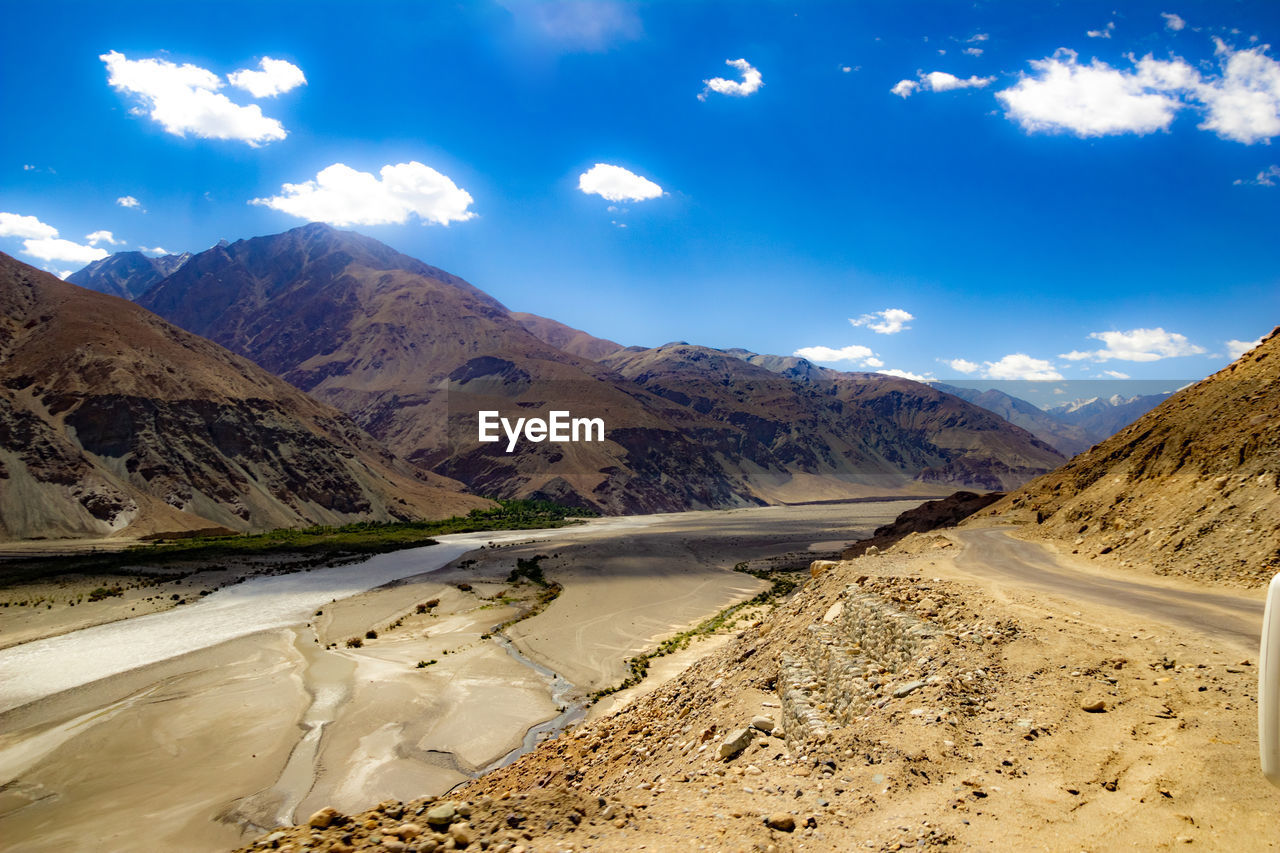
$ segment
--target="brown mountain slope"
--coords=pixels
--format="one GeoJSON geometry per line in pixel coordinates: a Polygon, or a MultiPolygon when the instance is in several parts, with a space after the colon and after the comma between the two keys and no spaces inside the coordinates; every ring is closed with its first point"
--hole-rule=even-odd
{"type": "Polygon", "coordinates": [[[123,300],[82,289],[0,254],[0,519],[0,537],[128,535],[220,525],[240,530],[311,523],[443,516],[486,504],[443,478],[430,479],[395,460],[341,414],[308,397],[254,365],[123,300]]]}
{"type": "Polygon", "coordinates": [[[534,497],[593,507],[609,512],[648,512],[749,505],[756,501],[672,424],[682,416],[678,408],[635,387],[599,365],[546,344],[524,329],[500,303],[458,278],[403,255],[369,238],[314,223],[280,235],[243,240],[199,254],[148,293],[141,304],[250,358],[305,391],[341,409],[397,453],[421,466],[464,481],[476,492],[497,497],[534,497]],[[608,440],[589,444],[521,444],[509,455],[504,446],[478,442],[477,411],[497,410],[510,417],[545,417],[551,409],[605,420],[608,440]]]}
{"type": "Polygon", "coordinates": [[[524,312],[512,312],[510,316],[524,328],[540,340],[562,351],[592,360],[598,360],[624,348],[621,344],[605,339],[595,337],[584,331],[573,328],[551,319],[524,312]]]}
{"type": "Polygon", "coordinates": [[[950,492],[955,485],[1007,489],[1060,463],[1061,459],[994,417],[917,384],[877,376],[846,386],[840,404],[848,415],[825,417],[820,434],[792,442],[779,439],[787,419],[824,406],[811,388],[741,358],[715,355],[734,375],[708,374],[702,362],[685,365],[679,379],[693,390],[710,382],[742,385],[718,390],[713,404],[695,405],[644,380],[641,350],[619,350],[599,362],[559,348],[527,330],[573,350],[598,352],[607,343],[550,321],[513,314],[473,286],[363,236],[313,224],[278,235],[244,240],[199,254],[145,295],[140,304],[245,356],[346,413],[393,451],[420,466],[460,480],[476,492],[499,497],[539,497],[592,506],[607,512],[648,512],[859,496],[871,491],[950,492]],[[494,409],[507,417],[544,417],[552,409],[605,421],[606,441],[589,443],[499,445],[479,443],[477,412],[494,409]],[[809,402],[780,405],[776,397],[793,398],[799,393],[809,402]],[[932,435],[954,413],[961,423],[932,435]],[[928,449],[911,444],[926,435],[928,449]]]}
{"type": "Polygon", "coordinates": [[[746,461],[761,467],[750,480],[762,497],[784,499],[787,487],[810,476],[830,482],[892,490],[912,482],[940,486],[960,483],[987,489],[1012,488],[1064,461],[1052,448],[987,411],[917,382],[876,374],[827,373],[833,377],[796,381],[736,354],[677,342],[649,350],[624,349],[601,362],[656,394],[679,404],[738,434],[734,451],[746,461]]]}
{"type": "Polygon", "coordinates": [[[1265,583],[1280,567],[1280,332],[1278,328],[1254,349],[1220,372],[1178,393],[1111,438],[1048,475],[1034,481],[983,513],[1035,525],[1045,535],[1070,541],[1079,554],[1109,555],[1107,560],[1140,561],[1154,565],[1158,571],[1251,585],[1265,583]]]}

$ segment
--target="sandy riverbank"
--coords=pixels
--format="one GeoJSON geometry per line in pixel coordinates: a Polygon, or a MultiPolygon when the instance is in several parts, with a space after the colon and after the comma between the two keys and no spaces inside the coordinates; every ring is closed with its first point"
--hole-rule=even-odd
{"type": "MultiPolygon", "coordinates": [[[[519,745],[527,728],[556,714],[546,679],[482,635],[529,606],[540,590],[531,582],[505,583],[517,559],[543,554],[546,579],[564,585],[563,593],[543,612],[509,630],[520,650],[587,690],[619,681],[626,657],[758,590],[764,583],[731,570],[735,563],[795,551],[807,562],[813,543],[845,543],[897,514],[906,504],[897,502],[686,514],[647,518],[643,522],[507,536],[515,542],[473,553],[442,571],[394,583],[317,608],[309,623],[258,633],[42,699],[0,716],[0,837],[21,840],[24,851],[79,849],[87,842],[115,849],[221,850],[260,829],[328,805],[352,811],[381,800],[443,793],[519,745]],[[419,614],[417,604],[438,602],[419,614]]],[[[93,606],[138,606],[113,600],[44,611],[73,627],[97,616],[93,606]]],[[[0,635],[12,626],[13,609],[0,609],[0,635]]],[[[46,637],[59,627],[51,618],[39,626],[46,637]]]]}

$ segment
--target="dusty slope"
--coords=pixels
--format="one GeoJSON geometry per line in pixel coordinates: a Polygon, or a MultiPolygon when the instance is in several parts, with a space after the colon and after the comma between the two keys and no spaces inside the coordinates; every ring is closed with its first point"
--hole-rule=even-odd
{"type": "MultiPolygon", "coordinates": [[[[345,412],[394,451],[424,468],[459,479],[475,492],[500,497],[543,497],[619,513],[727,507],[890,493],[940,493],[955,485],[1008,488],[1061,463],[1058,455],[998,419],[917,384],[881,377],[850,382],[841,400],[848,417],[829,418],[822,435],[801,448],[795,440],[772,444],[781,425],[773,411],[778,393],[804,396],[810,409],[823,406],[813,392],[744,359],[716,356],[735,365],[737,387],[718,391],[719,412],[651,392],[643,377],[612,369],[654,357],[620,350],[601,364],[583,356],[613,345],[544,319],[515,314],[467,283],[360,235],[313,224],[283,234],[240,241],[199,254],[146,294],[141,303],[188,329],[224,345],[345,412]],[[477,411],[532,418],[556,409],[605,421],[605,442],[519,445],[513,453],[477,439],[477,411]]],[[[725,378],[686,364],[682,380],[697,386],[725,378]]],[[[807,411],[792,404],[784,416],[801,415],[807,411]]]]}
{"type": "Polygon", "coordinates": [[[1030,530],[1064,541],[1081,554],[1101,557],[1108,563],[1146,562],[1167,573],[1186,574],[1235,584],[1261,585],[1280,568],[1280,329],[1227,368],[1178,393],[1116,435],[1048,475],[1034,481],[977,516],[971,524],[994,516],[1028,525],[1030,530]]]}
{"type": "Polygon", "coordinates": [[[238,530],[308,523],[450,515],[485,502],[459,492],[457,484],[417,472],[387,454],[345,417],[222,348],[179,329],[131,303],[69,284],[0,254],[0,483],[0,537],[138,535],[150,532],[223,526],[238,530]]]}
{"type": "Polygon", "coordinates": [[[272,839],[281,849],[438,850],[440,845],[508,851],[713,849],[738,851],[951,849],[1160,850],[1195,844],[1210,849],[1275,850],[1276,797],[1257,777],[1250,652],[1114,611],[971,579],[955,568],[948,540],[915,538],[918,556],[882,555],[830,566],[791,601],[660,689],[443,798],[388,803],[356,816],[322,814],[329,827],[286,829],[272,839]],[[722,745],[734,740],[745,747],[725,757],[722,745]]]}

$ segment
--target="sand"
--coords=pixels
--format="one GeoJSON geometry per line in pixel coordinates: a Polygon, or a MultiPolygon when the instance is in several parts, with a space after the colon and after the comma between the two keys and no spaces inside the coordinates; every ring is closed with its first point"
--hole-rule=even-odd
{"type": "MultiPolygon", "coordinates": [[[[793,552],[792,563],[808,564],[814,543],[848,543],[891,519],[909,503],[890,502],[695,513],[598,522],[571,530],[494,535],[497,546],[472,552],[445,569],[325,604],[308,621],[226,642],[51,696],[0,714],[0,778],[13,780],[0,795],[0,836],[26,850],[58,850],[102,843],[111,850],[225,850],[278,823],[298,821],[325,804],[352,811],[380,800],[442,794],[522,746],[529,729],[558,713],[548,676],[522,663],[486,634],[529,608],[541,589],[527,582],[512,586],[505,582],[517,558],[544,554],[543,570],[564,591],[545,611],[507,629],[521,653],[570,680],[580,692],[621,680],[625,657],[756,592],[764,583],[732,570],[735,563],[793,552]],[[434,599],[439,603],[422,614],[416,606],[434,599]]],[[[125,616],[129,598],[68,607],[65,602],[39,614],[0,607],[0,635],[56,636],[64,629],[125,616]]],[[[714,641],[655,665],[654,685],[715,647],[714,641]]],[[[146,591],[151,604],[172,594],[164,584],[146,591]]],[[[185,581],[180,596],[198,598],[198,577],[185,581]]]]}

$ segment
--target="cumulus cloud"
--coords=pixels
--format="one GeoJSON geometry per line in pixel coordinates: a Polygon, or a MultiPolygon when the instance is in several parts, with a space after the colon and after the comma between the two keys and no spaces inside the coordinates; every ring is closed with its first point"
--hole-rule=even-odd
{"type": "Polygon", "coordinates": [[[288,133],[278,120],[264,116],[258,105],[238,105],[217,91],[225,85],[219,76],[208,70],[188,63],[182,65],[159,59],[131,60],[116,50],[100,55],[109,72],[108,83],[119,92],[135,96],[141,104],[132,112],[148,115],[170,134],[184,137],[189,133],[201,138],[237,140],[254,147],[285,138],[288,133]]]}
{"type": "Polygon", "coordinates": [[[53,238],[58,235],[58,230],[33,216],[15,214],[6,212],[0,212],[0,237],[15,237],[27,239],[44,239],[53,238]]]}
{"type": "Polygon", "coordinates": [[[108,256],[108,252],[100,248],[79,244],[69,240],[58,238],[24,239],[23,253],[45,261],[60,261],[87,264],[108,256]]]}
{"type": "Polygon", "coordinates": [[[981,370],[981,365],[977,363],[961,358],[944,361],[950,368],[962,374],[971,374],[981,370]]]}
{"type": "Polygon", "coordinates": [[[878,361],[873,350],[861,345],[851,345],[839,349],[823,346],[802,347],[794,351],[793,355],[816,362],[825,362],[829,363],[847,361],[854,362],[862,366],[874,366],[866,364],[869,360],[878,361]]]}
{"type": "Polygon", "coordinates": [[[23,240],[23,247],[20,251],[24,254],[45,261],[60,261],[84,264],[107,257],[108,253],[102,249],[77,243],[58,237],[58,230],[35,217],[4,212],[0,212],[0,237],[15,237],[23,240]]]}
{"type": "Polygon", "coordinates": [[[918,89],[920,84],[916,81],[908,79],[902,79],[891,88],[890,92],[904,99],[912,94],[918,89]]]}
{"type": "Polygon", "coordinates": [[[1200,128],[1214,131],[1221,137],[1248,144],[1269,139],[1280,134],[1280,63],[1265,54],[1266,47],[1235,51],[1221,41],[1216,40],[1217,54],[1223,64],[1223,75],[1219,79],[1203,82],[1195,91],[1195,96],[1207,106],[1207,116],[1200,128]]]}
{"type": "Polygon", "coordinates": [[[855,327],[866,327],[879,334],[895,334],[911,328],[905,324],[915,319],[913,315],[903,309],[895,308],[890,308],[881,311],[863,315],[857,318],[850,318],[849,322],[855,327]]]}
{"type": "Polygon", "coordinates": [[[987,33],[977,33],[966,40],[970,43],[984,42],[990,40],[990,35],[987,33]]]}
{"type": "Polygon", "coordinates": [[[1184,19],[1175,13],[1161,13],[1161,17],[1165,20],[1165,27],[1169,30],[1175,32],[1180,31],[1186,27],[1186,23],[1184,19]]]}
{"type": "Polygon", "coordinates": [[[1184,103],[1169,92],[1169,85],[1157,85],[1157,80],[1171,81],[1176,77],[1195,75],[1195,71],[1181,61],[1164,62],[1145,57],[1146,72],[1122,72],[1095,58],[1090,65],[1080,64],[1076,52],[1063,48],[1048,59],[1030,61],[1034,76],[1024,76],[1014,87],[995,93],[1006,109],[1006,115],[1017,122],[1028,132],[1069,131],[1083,137],[1123,133],[1143,134],[1167,128],[1184,103]]]}
{"type": "Polygon", "coordinates": [[[124,241],[116,240],[112,232],[107,230],[99,230],[88,234],[85,238],[89,244],[96,245],[101,242],[105,242],[111,245],[118,245],[124,241]]]}
{"type": "Polygon", "coordinates": [[[906,79],[900,81],[890,90],[892,94],[905,98],[917,91],[927,91],[940,92],[968,88],[984,88],[994,81],[995,77],[985,77],[971,76],[967,78],[961,78],[946,72],[936,71],[926,72],[918,72],[919,82],[906,79]]]}
{"type": "Polygon", "coordinates": [[[1077,351],[1061,354],[1060,358],[1072,361],[1088,360],[1100,362],[1112,359],[1137,362],[1149,362],[1169,358],[1202,354],[1206,352],[1204,348],[1191,343],[1184,335],[1157,328],[1150,329],[1142,328],[1125,331],[1092,332],[1089,337],[1104,342],[1104,349],[1088,351],[1077,351]]]}
{"type": "Polygon", "coordinates": [[[1179,110],[1194,106],[1206,115],[1199,128],[1212,131],[1223,138],[1249,144],[1280,135],[1280,63],[1266,55],[1267,46],[1236,51],[1218,39],[1215,48],[1222,74],[1208,78],[1181,58],[1160,61],[1148,55],[1139,60],[1130,55],[1132,70],[1119,70],[1095,58],[1089,65],[1081,64],[1076,53],[1062,47],[1049,58],[1029,62],[1034,74],[1025,76],[1014,86],[996,93],[1010,119],[1016,121],[1028,132],[1070,132],[1082,137],[1129,133],[1142,134],[1168,129],[1179,110]]]}
{"type": "Polygon", "coordinates": [[[123,196],[116,199],[116,204],[122,207],[129,208],[136,208],[140,206],[140,203],[138,199],[132,196],[123,196]]]}
{"type": "Polygon", "coordinates": [[[413,215],[425,223],[447,225],[452,222],[470,220],[475,214],[467,209],[473,201],[472,196],[443,174],[417,161],[383,166],[379,176],[356,170],[342,163],[336,163],[320,171],[315,179],[296,184],[284,183],[278,196],[251,199],[250,203],[269,207],[309,221],[319,221],[338,226],[359,225],[403,224],[413,215]]]}
{"type": "Polygon", "coordinates": [[[640,201],[660,197],[664,191],[659,185],[622,167],[610,164],[598,163],[579,176],[578,188],[584,193],[598,195],[611,202],[630,201],[640,201]]]}
{"type": "Polygon", "coordinates": [[[976,57],[982,56],[984,52],[984,49],[976,47],[968,47],[963,50],[964,54],[976,57]]]}
{"type": "Polygon", "coordinates": [[[1106,26],[1099,30],[1091,30],[1087,32],[1087,36],[1091,38],[1095,38],[1110,39],[1115,28],[1115,22],[1108,22],[1106,26]]]}
{"type": "Polygon", "coordinates": [[[935,378],[932,373],[926,374],[917,374],[909,371],[898,369],[881,369],[874,372],[880,374],[922,382],[932,381],[935,378]]]}
{"type": "Polygon", "coordinates": [[[985,362],[984,377],[992,379],[1031,380],[1059,380],[1064,378],[1049,361],[1032,357],[1023,353],[1012,353],[995,362],[985,362]]]}
{"type": "Polygon", "coordinates": [[[908,323],[915,319],[915,315],[901,309],[885,309],[875,313],[862,315],[857,318],[850,318],[849,322],[854,328],[865,327],[878,334],[896,334],[910,328],[908,323]]]}
{"type": "Polygon", "coordinates": [[[717,77],[704,80],[705,88],[698,96],[699,100],[705,101],[709,93],[714,92],[725,95],[743,97],[749,96],[759,90],[763,84],[762,74],[746,60],[741,58],[734,60],[726,60],[726,64],[738,70],[741,75],[741,80],[733,80],[717,77]]]}
{"type": "Polygon", "coordinates": [[[1237,179],[1232,183],[1235,185],[1252,185],[1272,187],[1276,185],[1278,179],[1280,179],[1280,166],[1274,164],[1261,171],[1252,179],[1237,179]]]}
{"type": "Polygon", "coordinates": [[[1103,371],[1095,376],[1095,378],[1108,378],[1126,380],[1132,378],[1127,374],[1119,371],[1107,369],[1103,371]]]}
{"type": "Polygon", "coordinates": [[[273,97],[291,90],[307,82],[302,70],[288,61],[263,57],[259,65],[260,70],[242,69],[229,74],[227,78],[231,85],[248,92],[255,98],[273,97]]]}
{"type": "Polygon", "coordinates": [[[1251,341],[1244,341],[1232,339],[1225,342],[1225,347],[1230,358],[1234,361],[1261,343],[1262,337],[1251,341]]]}

